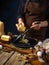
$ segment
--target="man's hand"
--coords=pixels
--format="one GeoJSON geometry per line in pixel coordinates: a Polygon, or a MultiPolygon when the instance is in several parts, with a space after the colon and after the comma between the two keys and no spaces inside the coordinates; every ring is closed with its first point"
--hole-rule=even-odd
{"type": "Polygon", "coordinates": [[[39,22],[38,24],[38,21],[34,21],[36,22],[33,22],[30,28],[37,30],[39,30],[41,26],[39,22]]]}
{"type": "Polygon", "coordinates": [[[16,25],[18,31],[23,32],[24,32],[26,28],[21,18],[18,20],[18,23],[16,25]]]}
{"type": "Polygon", "coordinates": [[[47,27],[48,25],[48,21],[44,20],[46,21],[40,21],[40,23],[38,23],[38,21],[33,22],[30,28],[32,28],[36,30],[38,30],[42,27],[47,27]]]}

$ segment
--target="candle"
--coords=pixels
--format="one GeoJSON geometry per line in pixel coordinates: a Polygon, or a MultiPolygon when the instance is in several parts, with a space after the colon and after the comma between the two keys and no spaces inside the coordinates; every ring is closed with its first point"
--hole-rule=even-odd
{"type": "Polygon", "coordinates": [[[0,36],[4,34],[4,24],[1,20],[0,23],[0,36]]]}

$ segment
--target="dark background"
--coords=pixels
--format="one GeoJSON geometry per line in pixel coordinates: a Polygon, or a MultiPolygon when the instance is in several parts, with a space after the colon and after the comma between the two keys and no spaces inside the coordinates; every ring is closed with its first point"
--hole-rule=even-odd
{"type": "MultiPolygon", "coordinates": [[[[19,5],[22,0],[0,0],[0,20],[4,22],[5,28],[5,33],[8,34],[6,33],[10,32],[14,34],[17,34],[18,32],[15,25],[17,22],[17,13],[19,5]]],[[[49,28],[47,31],[46,37],[49,37],[49,28]]]]}
{"type": "Polygon", "coordinates": [[[5,31],[6,35],[8,32],[12,32],[14,34],[18,33],[17,32],[16,26],[15,25],[17,22],[17,12],[20,1],[21,0],[0,0],[0,20],[4,22],[5,27],[5,31]]]}

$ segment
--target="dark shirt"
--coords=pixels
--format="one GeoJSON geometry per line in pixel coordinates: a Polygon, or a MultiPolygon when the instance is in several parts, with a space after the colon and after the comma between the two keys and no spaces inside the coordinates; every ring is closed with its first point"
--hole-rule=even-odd
{"type": "MultiPolygon", "coordinates": [[[[17,20],[18,18],[24,18],[24,15],[25,13],[24,13],[24,6],[26,2],[26,0],[22,0],[22,1],[20,1],[19,8],[18,8],[18,16],[17,16],[17,20]]],[[[46,12],[46,20],[48,20],[48,23],[49,23],[49,1],[48,1],[48,7],[46,12]]],[[[31,1],[34,2],[34,1],[37,1],[42,4],[44,0],[30,0],[31,1]],[[40,1],[40,2],[39,1],[40,1]]]]}
{"type": "MultiPolygon", "coordinates": [[[[26,0],[23,0],[20,2],[20,5],[18,9],[18,17],[17,17],[17,20],[18,18],[24,18],[25,13],[24,13],[24,6],[25,6],[26,0]]],[[[47,9],[45,13],[46,13],[46,17],[45,20],[47,20],[49,24],[49,1],[47,1],[47,5],[48,5],[47,9]]],[[[33,2],[35,1],[37,2],[38,1],[41,4],[43,3],[43,1],[45,1],[45,0],[29,0],[33,2]]],[[[47,32],[47,33],[49,33],[47,32]]],[[[48,26],[49,27],[49,26],[48,26]]],[[[49,29],[49,28],[48,28],[49,29]]],[[[48,35],[48,34],[47,35],[48,35]]]]}

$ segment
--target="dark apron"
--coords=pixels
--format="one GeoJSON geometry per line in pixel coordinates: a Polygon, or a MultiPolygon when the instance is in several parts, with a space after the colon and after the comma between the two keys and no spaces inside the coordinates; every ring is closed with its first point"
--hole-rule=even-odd
{"type": "MultiPolygon", "coordinates": [[[[28,2],[26,7],[26,3],[25,6],[24,10],[25,16],[25,24],[27,28],[31,28],[30,27],[32,24],[32,22],[36,21],[40,21],[38,22],[43,21],[44,21],[46,17],[46,13],[45,13],[47,9],[47,5],[46,2],[42,4],[42,5],[37,2],[28,2]]],[[[39,30],[33,30],[35,29],[30,30],[27,34],[28,36],[34,39],[40,40],[44,40],[46,31],[46,28],[44,27],[39,30]]]]}

